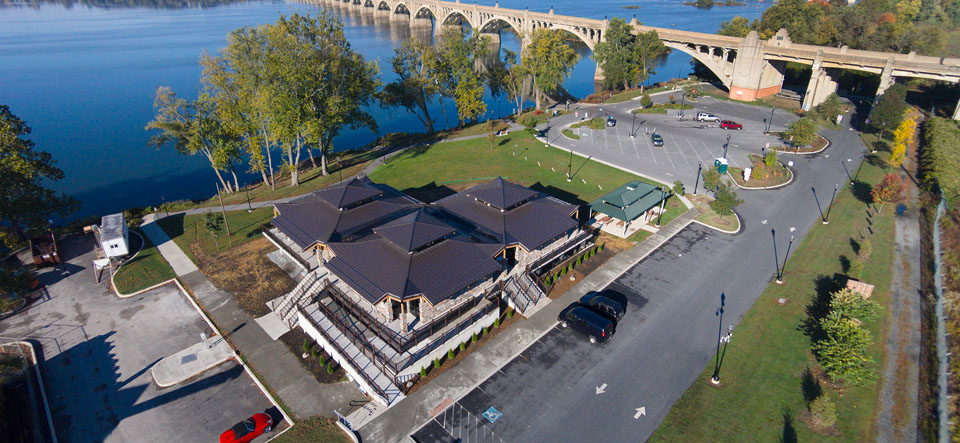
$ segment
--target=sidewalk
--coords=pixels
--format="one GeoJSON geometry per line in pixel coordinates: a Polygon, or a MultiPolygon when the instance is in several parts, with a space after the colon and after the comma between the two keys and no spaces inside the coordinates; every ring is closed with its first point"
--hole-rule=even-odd
{"type": "Polygon", "coordinates": [[[231,294],[215,287],[198,269],[175,243],[151,219],[141,228],[158,248],[165,259],[173,266],[178,278],[238,352],[296,417],[302,418],[317,415],[332,416],[334,410],[347,410],[352,399],[363,398],[353,383],[321,384],[297,361],[296,357],[282,344],[272,340],[240,306],[231,294]]]}
{"type": "Polygon", "coordinates": [[[436,378],[386,411],[379,410],[371,412],[362,408],[347,416],[354,428],[358,429],[364,441],[389,442],[406,441],[409,434],[431,419],[433,415],[464,396],[556,326],[559,312],[586,292],[603,288],[643,259],[691,223],[698,213],[697,209],[690,209],[634,248],[618,254],[586,277],[563,295],[554,300],[526,321],[518,321],[436,378]]]}
{"type": "Polygon", "coordinates": [[[168,387],[189,379],[232,359],[234,352],[227,342],[220,336],[214,336],[163,359],[153,366],[151,373],[155,383],[162,388],[168,387]]]}

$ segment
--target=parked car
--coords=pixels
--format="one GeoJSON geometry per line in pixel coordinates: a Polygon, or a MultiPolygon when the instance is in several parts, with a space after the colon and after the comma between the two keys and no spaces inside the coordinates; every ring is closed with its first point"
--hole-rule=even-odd
{"type": "Polygon", "coordinates": [[[715,122],[719,121],[719,117],[715,115],[703,112],[701,112],[697,114],[697,120],[701,122],[715,122]]]}
{"type": "Polygon", "coordinates": [[[592,310],[616,322],[620,321],[625,313],[625,307],[619,302],[610,297],[611,294],[606,291],[590,291],[580,299],[580,303],[592,310]]]}
{"type": "Polygon", "coordinates": [[[743,129],[742,125],[733,121],[728,120],[724,120],[720,122],[720,126],[722,129],[737,130],[741,130],[743,129]]]}
{"type": "Polygon", "coordinates": [[[220,443],[246,443],[263,434],[272,431],[273,420],[270,415],[264,412],[260,412],[255,414],[249,418],[240,422],[221,434],[220,439],[220,443]]]}
{"type": "Polygon", "coordinates": [[[654,146],[663,146],[664,144],[663,138],[658,134],[654,132],[651,136],[651,139],[654,146]]]}
{"type": "Polygon", "coordinates": [[[612,115],[608,115],[607,117],[606,124],[607,127],[612,127],[616,126],[616,120],[612,115]]]}
{"type": "Polygon", "coordinates": [[[588,336],[591,343],[604,342],[608,340],[614,331],[614,323],[609,319],[597,313],[578,303],[573,303],[562,311],[558,317],[561,327],[569,327],[588,336]]]}

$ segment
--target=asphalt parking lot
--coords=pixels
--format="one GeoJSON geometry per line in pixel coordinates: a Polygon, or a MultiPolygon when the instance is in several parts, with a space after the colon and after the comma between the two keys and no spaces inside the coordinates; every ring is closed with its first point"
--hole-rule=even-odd
{"type": "MultiPolygon", "coordinates": [[[[730,136],[727,158],[731,166],[742,167],[749,164],[747,154],[760,154],[767,143],[779,144],[778,138],[764,134],[764,129],[772,115],[770,109],[717,99],[706,96],[691,104],[696,108],[684,110],[684,120],[677,120],[677,110],[668,110],[668,114],[640,114],[635,116],[630,111],[640,106],[638,100],[611,105],[604,105],[580,112],[581,118],[585,111],[590,113],[590,117],[612,115],[617,119],[617,125],[603,130],[592,130],[586,127],[570,130],[581,137],[578,141],[562,136],[561,127],[576,120],[572,115],[556,118],[548,134],[550,142],[565,149],[571,149],[580,154],[613,163],[669,183],[682,179],[692,190],[697,175],[698,165],[711,166],[716,158],[723,157],[727,136],[730,136]],[[725,120],[733,120],[743,125],[743,130],[728,130],[719,128],[715,123],[701,123],[694,120],[697,112],[709,112],[725,120]],[[664,147],[654,147],[649,137],[654,131],[664,138],[664,147]]],[[[798,117],[782,110],[774,110],[771,131],[782,131],[798,117]]],[[[656,96],[656,102],[666,102],[667,95],[656,96]]]]}
{"type": "Polygon", "coordinates": [[[90,265],[93,258],[93,236],[67,238],[60,242],[62,256],[69,261],[40,272],[40,280],[47,288],[47,294],[28,309],[0,322],[0,336],[30,339],[42,344],[43,361],[41,368],[59,440],[63,442],[132,441],[215,442],[224,430],[255,413],[273,406],[239,364],[228,362],[196,378],[162,390],[153,385],[150,369],[159,360],[198,342],[202,331],[209,336],[211,331],[200,315],[175,286],[166,286],[132,298],[120,299],[109,291],[106,283],[96,284],[90,265]]]}

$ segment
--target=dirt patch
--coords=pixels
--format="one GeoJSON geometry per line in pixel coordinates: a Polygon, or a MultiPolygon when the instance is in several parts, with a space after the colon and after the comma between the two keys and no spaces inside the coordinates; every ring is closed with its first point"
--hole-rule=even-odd
{"type": "Polygon", "coordinates": [[[255,318],[269,313],[267,302],[291,291],[295,286],[293,279],[265,256],[277,248],[265,238],[261,237],[255,240],[236,246],[224,251],[215,257],[205,255],[198,243],[191,244],[191,249],[200,261],[200,269],[215,286],[232,293],[244,311],[255,318]]]}
{"type": "Polygon", "coordinates": [[[301,328],[297,327],[282,335],[280,339],[303,366],[321,383],[335,383],[346,380],[346,376],[345,372],[320,346],[315,343],[313,339],[303,332],[301,328]],[[304,350],[304,344],[306,341],[309,352],[304,350]],[[301,358],[304,352],[309,354],[307,358],[301,358]]]}

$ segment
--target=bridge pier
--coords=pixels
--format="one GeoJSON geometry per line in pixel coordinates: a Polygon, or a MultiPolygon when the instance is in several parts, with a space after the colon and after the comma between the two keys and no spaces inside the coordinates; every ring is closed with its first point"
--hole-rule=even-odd
{"type": "MultiPolygon", "coordinates": [[[[785,62],[765,60],[762,44],[756,31],[751,31],[738,48],[733,66],[733,72],[729,89],[729,98],[742,101],[752,101],[762,97],[777,94],[781,89],[784,77],[785,62]]],[[[723,61],[725,61],[728,51],[724,50],[723,61]]]]}
{"type": "Polygon", "coordinates": [[[594,78],[594,83],[596,84],[600,84],[601,86],[605,79],[604,73],[599,63],[598,65],[597,63],[594,78]]]}
{"type": "Polygon", "coordinates": [[[876,103],[880,96],[891,86],[895,83],[895,78],[893,75],[893,58],[888,58],[882,71],[877,91],[873,102],[876,103]]]}
{"type": "Polygon", "coordinates": [[[960,100],[958,100],[958,103],[953,114],[952,118],[955,120],[960,120],[960,100]]]}
{"type": "Polygon", "coordinates": [[[834,76],[830,75],[830,70],[823,68],[819,61],[819,54],[815,61],[813,71],[805,94],[803,98],[801,109],[804,111],[808,111],[823,102],[831,94],[836,92],[838,84],[834,79],[834,76]]]}
{"type": "Polygon", "coordinates": [[[428,17],[412,17],[410,20],[410,28],[433,28],[433,20],[428,17]]]}

